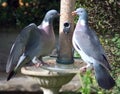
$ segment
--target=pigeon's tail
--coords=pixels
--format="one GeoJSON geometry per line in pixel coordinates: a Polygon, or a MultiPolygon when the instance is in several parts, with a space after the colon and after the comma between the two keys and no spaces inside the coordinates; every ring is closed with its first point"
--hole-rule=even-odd
{"type": "Polygon", "coordinates": [[[16,72],[15,71],[11,71],[8,76],[7,79],[8,82],[12,77],[16,75],[16,72]]]}
{"type": "Polygon", "coordinates": [[[30,61],[30,58],[28,56],[24,58],[14,69],[15,70],[12,70],[9,74],[7,78],[7,81],[9,81],[12,77],[16,75],[16,74],[21,68],[21,67],[30,61]]]}
{"type": "Polygon", "coordinates": [[[99,86],[105,89],[109,89],[108,90],[112,88],[115,84],[115,81],[114,80],[109,73],[108,70],[105,69],[102,65],[98,64],[94,64],[94,67],[96,79],[98,83],[99,86]]]}

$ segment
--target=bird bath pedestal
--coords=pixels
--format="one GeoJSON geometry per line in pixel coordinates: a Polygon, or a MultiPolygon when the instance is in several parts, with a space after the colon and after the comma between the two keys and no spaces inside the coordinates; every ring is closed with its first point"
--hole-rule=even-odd
{"type": "Polygon", "coordinates": [[[24,67],[21,69],[21,73],[23,74],[31,77],[38,81],[39,84],[41,89],[43,90],[44,94],[59,94],[59,91],[61,87],[65,84],[66,84],[70,81],[71,81],[74,76],[75,76],[76,72],[80,72],[79,69],[80,65],[81,67],[80,62],[76,62],[76,65],[66,65],[56,64],[56,60],[54,59],[49,58],[51,59],[44,61],[47,62],[53,62],[49,64],[51,65],[49,66],[42,66],[42,68],[30,67],[24,67]]]}
{"type": "Polygon", "coordinates": [[[37,70],[33,67],[28,67],[27,69],[23,68],[22,68],[21,72],[24,74],[34,78],[39,84],[41,89],[43,90],[44,94],[59,94],[59,91],[62,86],[63,85],[67,83],[73,78],[75,74],[60,74],[56,72],[52,72],[45,70],[41,68],[38,68],[37,70]]]}

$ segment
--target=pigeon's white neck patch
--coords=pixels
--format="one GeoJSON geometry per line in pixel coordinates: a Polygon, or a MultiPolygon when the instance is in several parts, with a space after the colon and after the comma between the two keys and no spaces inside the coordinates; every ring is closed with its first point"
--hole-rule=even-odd
{"type": "Polygon", "coordinates": [[[81,19],[80,22],[81,25],[85,26],[86,23],[85,20],[81,19]]]}
{"type": "Polygon", "coordinates": [[[43,28],[49,25],[49,22],[48,21],[44,21],[43,20],[42,25],[43,28]]]}

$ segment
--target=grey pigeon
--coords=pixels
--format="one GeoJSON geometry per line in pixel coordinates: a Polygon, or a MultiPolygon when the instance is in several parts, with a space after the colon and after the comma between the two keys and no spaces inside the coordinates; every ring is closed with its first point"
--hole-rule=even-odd
{"type": "Polygon", "coordinates": [[[82,68],[86,68],[92,65],[93,65],[93,67],[95,71],[95,76],[98,83],[100,87],[104,88],[105,89],[111,89],[115,84],[115,83],[114,79],[113,79],[108,71],[112,69],[111,68],[107,59],[104,51],[96,34],[93,30],[92,31],[88,24],[88,16],[87,11],[83,8],[79,8],[72,12],[73,15],[76,14],[80,17],[79,18],[74,31],[72,41],[74,47],[76,51],[80,54],[82,59],[83,59],[83,61],[87,63],[87,66],[86,66],[82,68]]]}
{"type": "Polygon", "coordinates": [[[7,80],[10,80],[12,76],[13,76],[19,71],[22,66],[31,61],[33,62],[31,63],[37,64],[37,66],[41,64],[46,64],[42,61],[42,57],[50,54],[54,48],[55,46],[55,37],[53,29],[53,19],[58,16],[59,16],[59,13],[55,10],[49,10],[46,14],[41,24],[42,25],[37,26],[37,25],[33,23],[25,27],[20,33],[16,39],[15,42],[12,47],[9,55],[6,67],[6,72],[9,73],[7,80]]]}

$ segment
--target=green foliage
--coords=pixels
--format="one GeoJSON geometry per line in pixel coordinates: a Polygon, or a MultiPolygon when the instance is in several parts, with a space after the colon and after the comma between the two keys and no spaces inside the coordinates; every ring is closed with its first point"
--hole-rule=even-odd
{"type": "Polygon", "coordinates": [[[119,34],[115,34],[115,36],[116,37],[112,38],[111,42],[112,41],[114,46],[115,46],[113,50],[112,48],[112,53],[118,56],[120,56],[120,35],[119,34]]]}
{"type": "Polygon", "coordinates": [[[58,94],[80,94],[82,93],[70,92],[61,92],[58,94]]]}
{"type": "Polygon", "coordinates": [[[40,24],[46,12],[51,9],[55,9],[59,11],[60,1],[56,0],[21,0],[23,1],[20,5],[19,0],[10,0],[10,1],[8,0],[10,2],[6,2],[7,1],[6,0],[2,0],[0,7],[0,25],[3,25],[4,23],[4,27],[6,24],[7,26],[16,25],[22,27],[34,22],[34,23],[39,24],[40,24]],[[2,2],[5,2],[7,3],[7,6],[6,7],[2,7],[2,2]]]}
{"type": "Polygon", "coordinates": [[[78,90],[83,94],[90,94],[91,92],[91,88],[92,80],[90,79],[92,79],[91,75],[91,71],[89,70],[87,70],[87,71],[84,75],[78,74],[80,80],[81,86],[82,87],[78,90]]]}
{"type": "Polygon", "coordinates": [[[119,94],[120,90],[120,76],[116,76],[119,78],[116,79],[116,83],[117,85],[111,90],[105,90],[99,87],[96,81],[95,76],[92,71],[88,70],[87,71],[87,72],[83,74],[78,74],[80,81],[81,86],[78,91],[79,92],[81,92],[81,94],[119,94]]]}
{"type": "Polygon", "coordinates": [[[79,54],[75,49],[74,54],[74,58],[80,58],[80,55],[79,54]]]}
{"type": "Polygon", "coordinates": [[[81,7],[86,8],[88,12],[89,16],[89,22],[91,27],[95,29],[96,32],[103,35],[107,33],[112,34],[116,32],[119,32],[120,26],[120,16],[119,18],[120,12],[120,8],[119,4],[120,2],[119,2],[116,0],[77,0],[76,3],[76,8],[81,7]]]}

